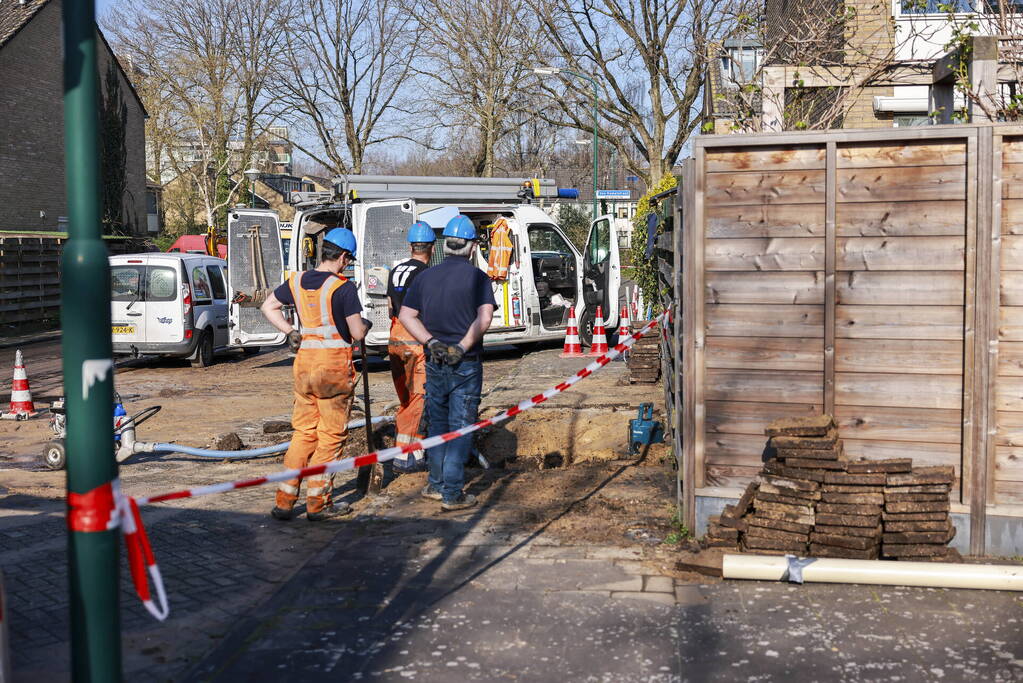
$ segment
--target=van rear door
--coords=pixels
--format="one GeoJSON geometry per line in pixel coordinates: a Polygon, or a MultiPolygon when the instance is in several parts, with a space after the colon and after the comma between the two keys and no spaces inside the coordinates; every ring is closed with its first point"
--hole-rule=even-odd
{"type": "Polygon", "coordinates": [[[126,258],[120,257],[111,259],[111,306],[112,338],[115,343],[141,343],[146,341],[146,315],[145,290],[147,267],[147,256],[126,258]]]}
{"type": "Polygon", "coordinates": [[[356,270],[360,299],[364,309],[363,315],[374,324],[366,340],[367,344],[374,346],[388,344],[390,325],[386,292],[390,270],[398,263],[409,258],[409,247],[406,237],[409,226],[417,219],[416,202],[410,199],[378,201],[354,205],[358,248],[356,270]]]}
{"type": "Polygon", "coordinates": [[[182,285],[183,265],[187,265],[190,261],[173,258],[165,258],[151,257],[148,261],[145,283],[145,314],[147,341],[161,343],[175,343],[183,341],[185,329],[182,306],[183,289],[182,285]]]}
{"type": "Polygon", "coordinates": [[[284,260],[277,213],[263,209],[239,209],[231,210],[228,217],[228,293],[231,299],[229,318],[229,344],[233,346],[261,346],[282,344],[285,337],[265,319],[259,308],[272,291],[284,281],[284,260]]]}
{"type": "Polygon", "coordinates": [[[618,305],[621,282],[620,256],[617,237],[615,233],[613,215],[603,215],[592,221],[583,257],[583,288],[587,311],[594,313],[598,305],[602,307],[605,326],[611,331],[618,325],[619,312],[618,305]]]}

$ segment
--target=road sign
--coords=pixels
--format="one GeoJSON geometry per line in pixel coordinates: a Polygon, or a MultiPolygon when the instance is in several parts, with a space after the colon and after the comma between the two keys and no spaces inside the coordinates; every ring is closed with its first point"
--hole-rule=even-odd
{"type": "Polygon", "coordinates": [[[599,199],[617,199],[626,200],[631,199],[631,190],[596,190],[596,197],[599,199]]]}
{"type": "Polygon", "coordinates": [[[631,182],[636,182],[640,179],[639,178],[638,176],[630,175],[631,176],[626,176],[626,181],[631,182]]]}

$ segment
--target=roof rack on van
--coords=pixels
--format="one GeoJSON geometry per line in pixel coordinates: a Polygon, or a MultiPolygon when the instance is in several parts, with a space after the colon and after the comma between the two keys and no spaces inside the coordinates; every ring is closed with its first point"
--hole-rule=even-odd
{"type": "Polygon", "coordinates": [[[534,199],[578,198],[578,191],[557,188],[554,180],[529,178],[499,178],[420,176],[351,175],[334,177],[334,192],[293,192],[291,204],[340,202],[343,197],[353,201],[405,198],[457,204],[462,203],[515,204],[528,203],[534,199]]]}

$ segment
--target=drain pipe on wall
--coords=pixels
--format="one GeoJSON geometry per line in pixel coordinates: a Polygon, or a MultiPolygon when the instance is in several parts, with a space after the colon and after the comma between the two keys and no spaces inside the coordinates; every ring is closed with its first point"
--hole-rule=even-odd
{"type": "Polygon", "coordinates": [[[777,581],[837,583],[1023,591],[1023,565],[999,565],[823,558],[798,558],[792,555],[775,556],[724,554],[722,564],[723,578],[777,581]]]}

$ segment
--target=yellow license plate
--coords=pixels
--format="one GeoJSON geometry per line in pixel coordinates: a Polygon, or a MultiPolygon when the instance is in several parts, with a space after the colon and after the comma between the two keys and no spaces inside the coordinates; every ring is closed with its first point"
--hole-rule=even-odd
{"type": "Polygon", "coordinates": [[[112,334],[134,334],[136,330],[135,325],[113,325],[112,328],[112,334]]]}

